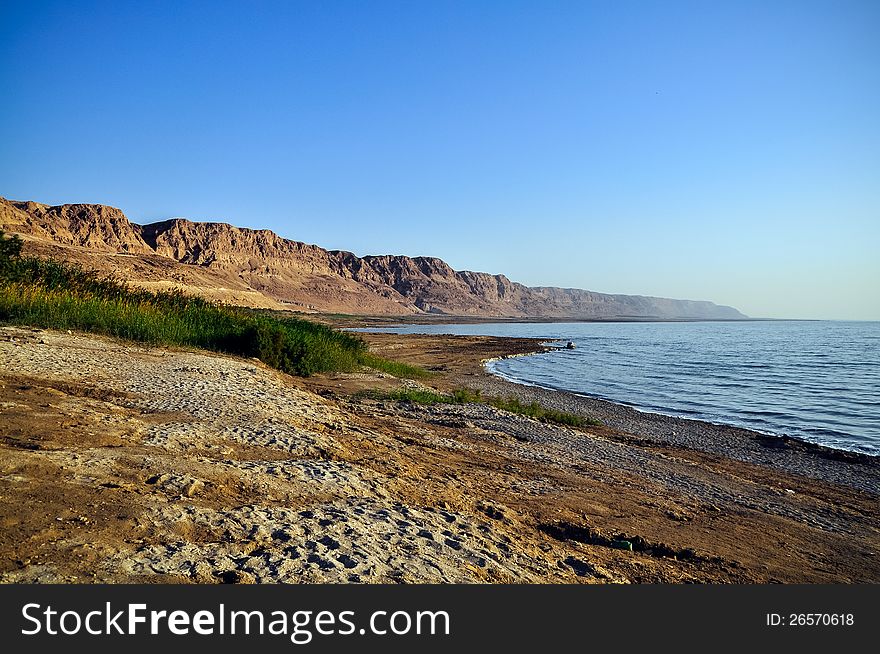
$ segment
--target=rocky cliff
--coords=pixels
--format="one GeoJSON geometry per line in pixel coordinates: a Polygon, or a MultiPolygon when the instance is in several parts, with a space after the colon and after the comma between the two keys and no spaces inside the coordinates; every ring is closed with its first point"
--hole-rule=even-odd
{"type": "Polygon", "coordinates": [[[596,293],[591,291],[550,287],[525,287],[501,275],[455,270],[439,258],[389,255],[359,257],[349,252],[328,250],[315,246],[282,238],[268,230],[241,229],[224,223],[199,223],[178,218],[145,225],[132,224],[119,209],[102,205],[77,204],[52,206],[31,202],[15,202],[0,198],[0,229],[23,236],[28,251],[71,259],[149,288],[179,287],[215,299],[253,306],[313,311],[392,315],[431,313],[466,316],[552,318],[735,319],[745,318],[738,310],[709,302],[596,293]]]}

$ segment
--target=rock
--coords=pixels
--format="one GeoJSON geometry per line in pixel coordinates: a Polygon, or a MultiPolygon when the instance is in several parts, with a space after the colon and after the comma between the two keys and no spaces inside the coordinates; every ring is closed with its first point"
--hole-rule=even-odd
{"type": "Polygon", "coordinates": [[[210,583],[213,579],[212,568],[206,561],[198,561],[193,565],[191,575],[197,583],[210,583]]]}
{"type": "Polygon", "coordinates": [[[255,577],[251,574],[247,572],[239,570],[232,570],[216,573],[217,578],[224,584],[252,584],[256,583],[255,577]]]}
{"type": "Polygon", "coordinates": [[[685,522],[692,519],[686,515],[673,510],[666,510],[666,516],[671,519],[676,521],[685,522]]]}
{"type": "Polygon", "coordinates": [[[183,494],[187,497],[193,497],[199,493],[204,489],[205,485],[201,480],[195,479],[185,485],[183,489],[183,494]]]}
{"type": "Polygon", "coordinates": [[[262,525],[254,525],[248,535],[249,539],[255,542],[262,542],[271,540],[272,535],[268,528],[262,525]]]}
{"type": "Polygon", "coordinates": [[[594,566],[588,563],[570,556],[562,562],[560,562],[560,567],[567,566],[573,570],[577,576],[584,577],[589,577],[596,576],[594,566]]]}
{"type": "Polygon", "coordinates": [[[649,548],[649,543],[642,537],[638,535],[627,539],[621,539],[621,542],[625,543],[628,541],[631,545],[631,550],[637,551],[641,551],[645,550],[649,548]]]}
{"type": "Polygon", "coordinates": [[[117,208],[95,204],[71,204],[52,206],[31,202],[17,202],[0,198],[0,230],[28,235],[30,241],[57,248],[88,248],[90,259],[87,266],[133,281],[168,281],[215,298],[236,299],[236,303],[265,308],[297,307],[315,310],[365,314],[431,313],[476,316],[595,317],[627,315],[633,316],[743,319],[738,310],[703,301],[697,302],[650,297],[601,294],[585,290],[550,287],[532,288],[512,281],[504,275],[454,270],[440,258],[391,255],[359,257],[346,251],[329,251],[320,247],[279,237],[271,231],[239,228],[225,223],[203,223],[177,218],[145,225],[134,224],[117,208]],[[133,263],[157,257],[166,259],[162,266],[150,265],[148,274],[133,263]],[[125,253],[130,264],[107,253],[125,253]],[[198,278],[193,277],[192,266],[199,266],[198,278]]]}
{"type": "Polygon", "coordinates": [[[497,520],[504,520],[505,516],[504,511],[496,506],[490,505],[486,505],[481,507],[486,516],[492,519],[497,520]]]}

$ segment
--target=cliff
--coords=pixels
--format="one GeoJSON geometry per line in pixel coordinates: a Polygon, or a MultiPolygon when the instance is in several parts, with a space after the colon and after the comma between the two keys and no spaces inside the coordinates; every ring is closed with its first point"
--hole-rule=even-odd
{"type": "Polygon", "coordinates": [[[746,318],[738,310],[709,302],[607,294],[578,289],[527,287],[502,275],[454,270],[439,258],[390,255],[359,257],[346,251],[329,251],[317,246],[281,238],[270,230],[241,229],[224,223],[200,223],[178,218],[145,225],[132,224],[119,209],[102,205],[78,204],[52,206],[31,202],[16,202],[0,198],[0,229],[23,236],[28,251],[70,259],[149,288],[180,288],[215,299],[251,306],[327,312],[381,315],[435,313],[464,316],[549,318],[736,319],[746,318]]]}

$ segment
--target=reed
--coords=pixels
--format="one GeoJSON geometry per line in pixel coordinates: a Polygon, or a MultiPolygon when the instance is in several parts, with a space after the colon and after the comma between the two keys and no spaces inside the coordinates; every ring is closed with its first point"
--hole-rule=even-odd
{"type": "Polygon", "coordinates": [[[21,241],[15,237],[7,238],[0,230],[0,322],[52,329],[84,331],[157,345],[188,346],[259,359],[268,365],[291,374],[303,376],[324,372],[352,371],[362,366],[372,367],[396,376],[413,377],[427,376],[427,372],[418,367],[386,360],[369,353],[363,339],[304,319],[274,317],[253,310],[214,303],[179,291],[154,292],[133,287],[117,279],[101,277],[95,272],[61,261],[21,256],[21,241]]]}

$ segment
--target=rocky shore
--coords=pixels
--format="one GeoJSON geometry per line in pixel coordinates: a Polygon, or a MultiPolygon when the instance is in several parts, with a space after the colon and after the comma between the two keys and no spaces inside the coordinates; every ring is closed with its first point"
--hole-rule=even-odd
{"type": "Polygon", "coordinates": [[[795,438],[774,436],[732,426],[641,411],[625,405],[568,392],[515,383],[494,375],[487,375],[473,380],[471,385],[490,395],[513,396],[524,402],[537,402],[554,409],[599,419],[603,424],[619,432],[630,436],[629,441],[655,447],[671,446],[704,452],[751,464],[756,464],[869,492],[877,492],[880,487],[880,468],[877,457],[817,445],[795,438]]]}
{"type": "Polygon", "coordinates": [[[627,583],[880,582],[880,518],[876,515],[880,470],[876,458],[843,454],[732,428],[648,414],[597,400],[514,384],[485,373],[481,361],[493,357],[534,351],[541,347],[531,339],[367,334],[371,347],[382,355],[423,365],[434,373],[425,382],[406,382],[368,371],[300,379],[283,375],[255,361],[190,351],[143,347],[89,335],[5,328],[0,331],[0,524],[0,582],[24,582],[371,583],[382,582],[627,583]],[[512,396],[601,420],[602,426],[577,428],[548,424],[481,403],[423,405],[385,400],[358,391],[392,390],[404,384],[447,390],[465,387],[490,395],[512,396]]]}

